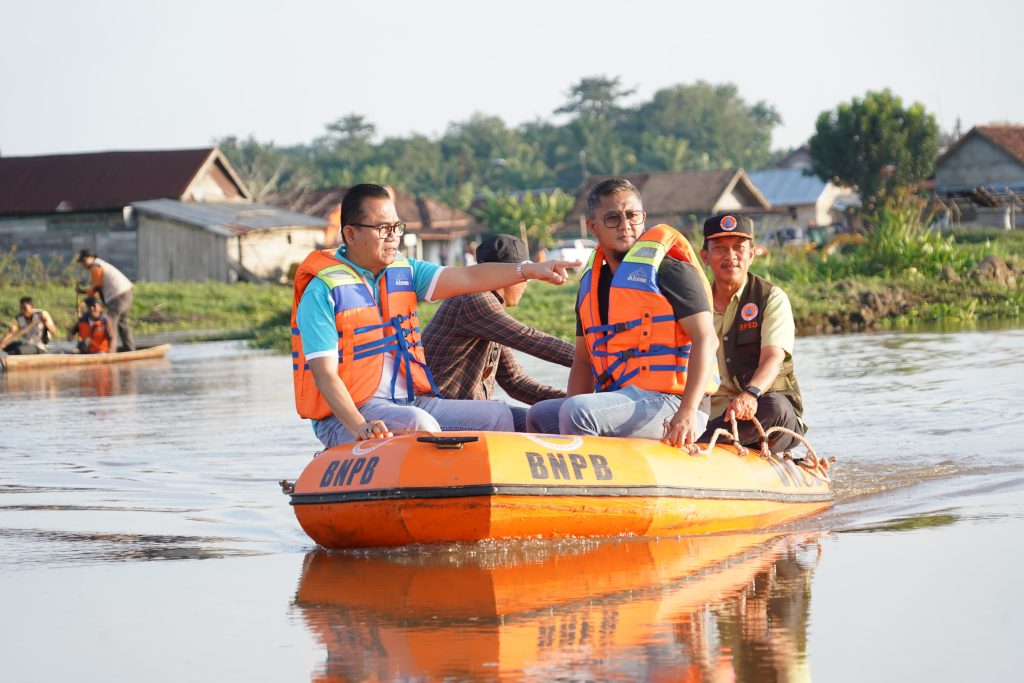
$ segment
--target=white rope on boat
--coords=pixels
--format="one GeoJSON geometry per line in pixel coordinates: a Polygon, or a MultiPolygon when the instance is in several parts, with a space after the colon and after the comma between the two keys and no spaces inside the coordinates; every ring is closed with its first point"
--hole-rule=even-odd
{"type": "MultiPolygon", "coordinates": [[[[761,439],[761,447],[758,453],[762,459],[767,459],[773,455],[792,462],[803,469],[817,473],[827,481],[831,481],[828,472],[830,464],[835,462],[835,457],[827,458],[819,457],[804,435],[795,432],[785,427],[777,426],[771,427],[766,431],[755,417],[751,419],[761,439]],[[793,456],[792,452],[788,450],[779,454],[773,453],[768,445],[770,436],[777,433],[786,434],[791,436],[804,445],[807,450],[807,455],[799,458],[793,456]]],[[[699,444],[688,444],[690,454],[696,456],[705,456],[711,454],[720,436],[731,440],[731,444],[736,448],[738,457],[745,457],[753,450],[742,445],[739,439],[737,421],[734,415],[731,420],[731,432],[721,428],[716,428],[707,447],[702,449],[699,444]]]]}

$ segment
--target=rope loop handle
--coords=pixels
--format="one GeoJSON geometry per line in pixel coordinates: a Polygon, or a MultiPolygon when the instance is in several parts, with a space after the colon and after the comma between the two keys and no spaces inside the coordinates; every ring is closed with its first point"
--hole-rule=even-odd
{"type": "MultiPolygon", "coordinates": [[[[765,430],[756,418],[750,418],[759,434],[761,446],[757,454],[763,459],[767,459],[774,455],[792,462],[806,471],[813,472],[820,476],[826,481],[831,481],[828,471],[831,464],[835,463],[836,457],[826,458],[818,456],[814,449],[803,435],[781,426],[775,426],[765,430]],[[807,455],[800,458],[795,458],[790,450],[779,454],[774,454],[768,445],[771,436],[777,433],[787,434],[803,444],[807,450],[807,455]]],[[[739,438],[737,421],[734,414],[731,418],[731,431],[720,428],[715,429],[711,440],[705,449],[696,444],[690,444],[690,454],[696,456],[707,456],[712,452],[719,438],[724,437],[731,440],[737,451],[736,456],[745,457],[753,450],[742,445],[739,438]]]]}

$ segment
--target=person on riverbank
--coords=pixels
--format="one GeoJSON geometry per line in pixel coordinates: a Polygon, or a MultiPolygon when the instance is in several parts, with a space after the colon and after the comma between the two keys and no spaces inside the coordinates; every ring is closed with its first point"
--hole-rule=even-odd
{"type": "MultiPolygon", "coordinates": [[[[731,430],[731,418],[736,417],[740,441],[744,446],[759,447],[762,439],[750,418],[756,418],[765,430],[774,426],[780,426],[802,435],[807,430],[802,421],[803,404],[793,365],[795,326],[791,305],[786,294],[780,287],[749,272],[754,256],[753,223],[749,217],[734,212],[709,217],[704,224],[701,257],[713,274],[712,295],[714,325],[720,344],[717,354],[717,363],[722,382],[711,402],[711,419],[700,441],[709,442],[716,428],[731,430]]],[[[788,450],[799,442],[792,436],[781,432],[773,435],[767,444],[776,452],[788,450]]]]}
{"type": "Polygon", "coordinates": [[[566,269],[580,264],[555,260],[541,265],[527,260],[516,263],[486,263],[473,266],[448,268],[402,256],[398,250],[406,225],[399,220],[392,195],[381,185],[361,184],[350,189],[343,199],[341,213],[342,247],[312,252],[296,271],[291,321],[295,400],[299,415],[312,420],[315,435],[327,446],[368,439],[389,437],[392,429],[434,431],[462,429],[512,431],[514,424],[509,406],[495,401],[467,401],[440,398],[424,357],[418,324],[417,302],[436,300],[467,293],[491,291],[534,278],[561,285],[567,281],[566,269]]]}
{"type": "Polygon", "coordinates": [[[35,309],[33,299],[27,296],[21,298],[19,302],[19,313],[15,318],[8,331],[0,341],[0,349],[11,355],[32,355],[46,353],[49,341],[57,334],[53,319],[47,311],[40,309],[35,309]]]}
{"type": "Polygon", "coordinates": [[[78,340],[77,347],[79,352],[84,354],[107,353],[112,348],[113,338],[112,334],[113,326],[108,317],[103,314],[101,301],[94,297],[87,297],[84,301],[85,313],[80,317],[75,326],[68,334],[68,341],[72,340],[77,334],[78,340]]]}
{"type": "MultiPolygon", "coordinates": [[[[542,384],[527,374],[511,352],[515,349],[546,361],[570,368],[573,358],[573,346],[558,338],[523,324],[507,313],[505,309],[517,306],[527,287],[528,282],[522,281],[488,292],[469,293],[446,299],[437,310],[423,334],[425,357],[442,396],[447,398],[486,400],[493,398],[496,382],[513,399],[532,405],[542,400],[564,397],[566,391],[542,384]]],[[[519,238],[505,234],[490,236],[476,248],[478,263],[517,263],[529,260],[527,247],[519,238]]],[[[527,407],[511,406],[516,431],[525,431],[527,407]]]]}
{"type": "Polygon", "coordinates": [[[130,280],[119,270],[108,262],[98,258],[92,249],[83,249],[78,252],[77,261],[90,272],[90,284],[83,288],[79,287],[79,293],[84,293],[90,297],[100,297],[106,309],[105,315],[114,329],[114,341],[111,346],[111,350],[131,351],[135,350],[135,342],[128,318],[133,302],[133,286],[130,280]]]}
{"type": "Polygon", "coordinates": [[[676,447],[690,446],[703,431],[708,418],[707,395],[717,388],[712,372],[717,344],[710,311],[708,282],[687,239],[668,225],[645,228],[646,217],[637,187],[624,178],[610,178],[590,189],[586,202],[586,223],[598,246],[582,273],[576,307],[577,323],[576,349],[569,377],[568,398],[539,402],[529,409],[527,431],[583,435],[632,436],[660,439],[676,447]]]}

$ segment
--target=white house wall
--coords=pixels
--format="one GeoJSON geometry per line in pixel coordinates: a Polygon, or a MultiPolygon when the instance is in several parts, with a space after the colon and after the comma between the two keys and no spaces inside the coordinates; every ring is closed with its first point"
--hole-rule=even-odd
{"type": "Polygon", "coordinates": [[[742,198],[740,198],[734,190],[722,196],[713,209],[714,214],[732,211],[739,211],[745,207],[742,198]]]}
{"type": "Polygon", "coordinates": [[[303,228],[282,228],[280,229],[247,233],[238,238],[229,238],[238,245],[232,253],[234,263],[240,262],[243,269],[259,277],[274,281],[285,281],[294,270],[310,252],[318,248],[324,237],[323,229],[303,228]]]}
{"type": "Polygon", "coordinates": [[[814,208],[814,219],[817,226],[825,227],[833,224],[833,216],[832,209],[838,199],[851,196],[855,193],[852,190],[838,186],[828,181],[814,208]]]}

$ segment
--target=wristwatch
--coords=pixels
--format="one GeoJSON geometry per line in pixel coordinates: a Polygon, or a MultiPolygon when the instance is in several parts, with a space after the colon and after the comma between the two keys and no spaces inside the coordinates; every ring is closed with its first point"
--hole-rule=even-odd
{"type": "Polygon", "coordinates": [[[762,393],[761,389],[757,387],[752,385],[748,385],[743,390],[752,395],[757,399],[761,398],[762,393]]]}

